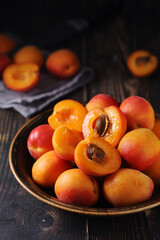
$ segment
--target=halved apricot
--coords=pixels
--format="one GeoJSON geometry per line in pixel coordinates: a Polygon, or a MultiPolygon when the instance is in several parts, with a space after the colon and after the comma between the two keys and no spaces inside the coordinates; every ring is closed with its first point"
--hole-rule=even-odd
{"type": "Polygon", "coordinates": [[[102,138],[110,143],[114,146],[117,146],[120,140],[125,133],[127,129],[127,122],[126,118],[124,114],[118,107],[114,106],[109,106],[109,107],[102,109],[99,108],[91,110],[92,111],[88,112],[83,122],[82,128],[82,132],[85,138],[91,135],[102,138]]]}
{"type": "Polygon", "coordinates": [[[158,65],[158,60],[156,56],[152,55],[149,51],[142,50],[138,50],[129,55],[129,56],[127,60],[127,64],[128,68],[131,72],[133,74],[136,76],[140,77],[144,77],[149,75],[155,71],[158,65]]]}
{"type": "Polygon", "coordinates": [[[75,150],[75,162],[78,167],[87,174],[93,176],[103,176],[114,172],[120,168],[121,164],[121,158],[120,154],[117,149],[108,142],[103,139],[99,137],[90,136],[78,144],[75,150]]]}
{"type": "Polygon", "coordinates": [[[68,99],[64,100],[63,100],[57,103],[54,107],[52,115],[49,116],[48,121],[49,124],[54,130],[58,127],[62,125],[64,125],[68,127],[69,128],[75,129],[81,132],[82,130],[82,124],[84,119],[87,112],[84,106],[80,103],[74,100],[68,99]]]}
{"type": "Polygon", "coordinates": [[[39,74],[39,69],[38,65],[31,63],[29,64],[12,64],[10,65],[4,70],[3,75],[3,80],[6,87],[12,90],[20,92],[24,92],[28,91],[32,89],[37,85],[39,81],[39,77],[40,73],[39,74]]]}
{"type": "Polygon", "coordinates": [[[62,158],[66,160],[73,161],[74,159],[74,152],[77,145],[82,139],[83,141],[83,137],[82,133],[74,129],[69,129],[68,127],[64,126],[59,126],[55,131],[52,138],[52,143],[57,154],[62,158]]]}

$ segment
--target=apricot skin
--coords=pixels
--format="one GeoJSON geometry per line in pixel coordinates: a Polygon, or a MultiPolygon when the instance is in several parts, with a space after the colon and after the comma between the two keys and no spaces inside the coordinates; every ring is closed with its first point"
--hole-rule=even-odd
{"type": "Polygon", "coordinates": [[[43,187],[50,188],[54,186],[56,180],[61,173],[71,168],[72,168],[73,165],[69,162],[62,159],[56,154],[55,150],[50,150],[52,151],[47,152],[41,156],[41,157],[36,160],[32,167],[32,177],[35,182],[36,183],[40,186],[43,187]]]}
{"type": "Polygon", "coordinates": [[[131,96],[127,98],[121,103],[120,108],[125,115],[127,119],[127,122],[128,130],[132,130],[141,127],[152,129],[154,125],[155,121],[155,114],[153,109],[150,103],[145,99],[141,97],[137,96],[131,96]]]}
{"type": "Polygon", "coordinates": [[[153,164],[160,156],[160,142],[156,135],[149,129],[145,128],[140,128],[131,131],[125,134],[121,140],[118,146],[118,149],[122,157],[129,165],[129,166],[138,170],[143,171],[145,170],[153,164]]]}
{"type": "Polygon", "coordinates": [[[47,152],[51,150],[53,150],[52,142],[52,138],[54,131],[48,124],[43,124],[36,127],[31,131],[27,140],[27,147],[30,154],[35,160],[39,158],[42,155],[47,152]]]}
{"type": "Polygon", "coordinates": [[[96,108],[102,108],[102,109],[106,107],[114,105],[118,107],[119,105],[117,101],[112,97],[106,94],[98,94],[96,95],[92,98],[91,99],[86,105],[87,106],[85,106],[88,112],[96,108]]]}
{"type": "Polygon", "coordinates": [[[143,202],[149,199],[152,195],[153,190],[154,188],[154,184],[151,178],[141,172],[137,170],[124,168],[125,169],[119,169],[118,171],[111,175],[106,177],[103,184],[103,192],[104,196],[108,202],[109,202],[115,207],[121,207],[128,206],[134,204],[143,202]]]}
{"type": "Polygon", "coordinates": [[[155,121],[155,122],[154,126],[152,130],[160,140],[160,118],[157,118],[155,121]]]}
{"type": "Polygon", "coordinates": [[[13,61],[18,64],[31,63],[37,64],[40,68],[42,66],[44,59],[43,55],[41,51],[38,47],[32,45],[29,45],[25,46],[21,48],[15,53],[13,57],[13,61]]]}
{"type": "Polygon", "coordinates": [[[82,171],[79,169],[71,169],[64,172],[60,175],[56,181],[55,186],[55,193],[58,199],[63,202],[70,204],[85,206],[90,206],[95,205],[99,198],[99,187],[97,181],[93,178],[87,175],[82,171]]]}
{"type": "Polygon", "coordinates": [[[67,79],[71,77],[76,74],[79,69],[80,65],[79,61],[76,55],[71,51],[67,49],[62,49],[54,52],[49,55],[46,61],[46,67],[51,74],[58,78],[63,79],[67,79]]]}
{"type": "Polygon", "coordinates": [[[102,176],[113,173],[119,169],[121,165],[121,157],[117,149],[103,139],[96,137],[90,136],[84,140],[79,143],[76,148],[74,158],[75,156],[75,162],[78,167],[87,174],[93,176],[102,176]],[[94,161],[96,160],[90,158],[88,152],[88,147],[93,144],[100,148],[104,153],[104,156],[101,160],[101,156],[97,157],[97,161],[94,161]]]}
{"type": "Polygon", "coordinates": [[[160,186],[160,156],[151,166],[144,171],[144,173],[150,177],[153,181],[155,185],[160,186]]]}
{"type": "Polygon", "coordinates": [[[12,39],[8,36],[4,34],[0,34],[0,53],[4,54],[8,54],[10,52],[14,49],[16,44],[13,39],[12,39]]]}

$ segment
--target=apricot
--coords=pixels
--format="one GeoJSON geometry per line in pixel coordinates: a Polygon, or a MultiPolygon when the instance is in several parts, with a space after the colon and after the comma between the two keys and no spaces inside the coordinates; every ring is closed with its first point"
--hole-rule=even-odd
{"type": "Polygon", "coordinates": [[[25,46],[21,48],[14,54],[13,59],[14,63],[21,64],[28,63],[32,63],[36,64],[40,67],[42,66],[44,59],[42,52],[38,47],[32,45],[29,45],[25,46]]]}
{"type": "Polygon", "coordinates": [[[15,48],[16,44],[14,40],[5,34],[0,34],[0,53],[3,54],[7,54],[13,50],[15,48]]]}
{"type": "Polygon", "coordinates": [[[146,170],[149,167],[160,157],[160,141],[156,135],[154,134],[152,130],[145,128],[140,128],[131,131],[125,134],[122,138],[118,146],[118,149],[122,157],[129,165],[132,168],[142,171],[146,170]]]}
{"type": "Polygon", "coordinates": [[[105,140],[98,137],[89,136],[89,137],[82,141],[78,144],[75,150],[75,162],[78,167],[87,174],[93,176],[102,176],[113,173],[114,172],[121,167],[121,157],[119,153],[116,148],[106,141],[105,140]]]}
{"type": "Polygon", "coordinates": [[[46,61],[46,67],[51,74],[58,78],[63,79],[67,79],[71,77],[76,74],[79,69],[80,65],[79,61],[75,53],[70,50],[66,49],[62,49],[54,52],[49,55],[46,61]]]}
{"type": "Polygon", "coordinates": [[[53,187],[55,183],[56,180],[61,173],[67,170],[72,168],[72,166],[71,162],[66,161],[61,158],[56,154],[55,150],[51,150],[42,155],[41,157],[36,160],[32,167],[32,177],[36,184],[37,184],[42,187],[49,188],[53,187]]]}
{"type": "Polygon", "coordinates": [[[45,153],[51,150],[53,150],[52,142],[52,138],[54,131],[48,124],[43,124],[36,127],[31,131],[27,140],[27,147],[30,154],[35,160],[37,159],[45,153]]]}
{"type": "Polygon", "coordinates": [[[87,175],[82,171],[79,169],[71,169],[64,172],[60,175],[56,181],[55,186],[55,193],[58,199],[63,202],[70,204],[72,204],[84,206],[91,206],[96,204],[99,198],[99,187],[97,181],[92,177],[87,175]]]}
{"type": "Polygon", "coordinates": [[[52,138],[52,143],[55,150],[60,157],[66,160],[73,161],[74,161],[74,152],[77,145],[82,139],[83,141],[83,137],[82,133],[74,129],[69,129],[69,128],[65,126],[61,126],[56,129],[52,138]]]}
{"type": "Polygon", "coordinates": [[[115,207],[122,207],[143,202],[149,199],[152,195],[154,188],[154,184],[152,180],[148,176],[137,170],[124,168],[125,169],[120,169],[111,175],[106,177],[103,184],[103,192],[104,196],[108,202],[109,202],[115,207]]]}
{"type": "Polygon", "coordinates": [[[3,71],[6,67],[12,63],[11,59],[5,54],[0,54],[0,76],[1,76],[3,71]]]}
{"type": "Polygon", "coordinates": [[[80,103],[74,100],[68,99],[58,102],[54,107],[53,112],[49,117],[48,120],[49,125],[55,130],[58,127],[62,125],[66,126],[69,128],[76,129],[76,130],[81,132],[82,130],[82,124],[84,119],[87,112],[84,106],[80,103]]]}
{"type": "Polygon", "coordinates": [[[160,156],[151,166],[144,171],[144,173],[150,177],[153,181],[155,185],[160,186],[160,156]]]}
{"type": "Polygon", "coordinates": [[[155,121],[155,113],[152,106],[151,105],[147,100],[139,96],[131,96],[127,98],[121,103],[120,108],[125,115],[127,119],[127,122],[128,130],[132,130],[138,128],[147,128],[152,129],[154,125],[155,121]]]}
{"type": "Polygon", "coordinates": [[[102,109],[98,108],[94,109],[87,113],[83,122],[82,127],[82,132],[85,138],[92,135],[98,137],[100,137],[105,140],[112,144],[113,146],[117,146],[120,140],[125,133],[127,128],[127,122],[126,118],[124,114],[118,107],[114,106],[109,106],[109,107],[102,109]]]}
{"type": "Polygon", "coordinates": [[[157,57],[153,55],[149,52],[144,50],[138,50],[129,55],[129,56],[127,60],[127,66],[131,73],[136,76],[140,77],[144,77],[149,75],[155,71],[158,65],[158,61],[157,57]]]}
{"type": "Polygon", "coordinates": [[[7,67],[3,72],[3,80],[6,87],[12,90],[20,92],[25,92],[29,91],[34,88],[38,84],[39,80],[39,76],[40,74],[38,65],[31,63],[27,63],[29,64],[12,64],[7,67]]]}
{"type": "Polygon", "coordinates": [[[106,94],[98,94],[93,97],[91,99],[86,105],[87,106],[85,106],[88,112],[96,108],[102,108],[102,109],[106,107],[111,106],[113,105],[118,107],[119,105],[117,101],[112,97],[106,94]]]}
{"type": "Polygon", "coordinates": [[[160,140],[160,118],[157,118],[155,121],[155,122],[154,126],[152,130],[160,140]]]}

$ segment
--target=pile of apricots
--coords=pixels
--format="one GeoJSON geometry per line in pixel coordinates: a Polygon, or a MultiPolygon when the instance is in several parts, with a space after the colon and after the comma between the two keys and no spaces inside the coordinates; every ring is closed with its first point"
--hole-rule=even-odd
{"type": "Polygon", "coordinates": [[[15,52],[11,58],[8,54],[15,48],[16,44],[10,37],[4,34],[0,34],[0,74],[6,87],[11,90],[21,92],[27,92],[31,90],[36,87],[39,81],[40,77],[40,71],[44,63],[47,71],[51,74],[58,79],[68,79],[73,76],[78,72],[80,65],[79,60],[75,54],[75,53],[70,50],[66,49],[61,49],[53,52],[49,54],[49,56],[45,60],[42,51],[38,47],[31,45],[27,45],[22,47],[15,52]]]}
{"type": "MultiPolygon", "coordinates": [[[[57,50],[53,52],[45,59],[41,50],[36,46],[32,45],[28,45],[24,46],[17,50],[11,58],[9,55],[13,50],[15,51],[16,44],[14,40],[8,36],[4,34],[0,34],[0,76],[2,76],[5,86],[11,90],[21,92],[27,92],[35,88],[39,81],[41,69],[43,65],[45,65],[45,69],[51,74],[58,79],[68,79],[73,76],[77,73],[80,67],[80,63],[78,58],[75,53],[68,49],[63,49],[57,50]]],[[[137,50],[129,55],[126,61],[126,64],[130,72],[134,75],[138,77],[145,77],[153,73],[157,69],[158,65],[158,60],[156,56],[152,55],[149,51],[143,50],[137,50]]]]}
{"type": "Polygon", "coordinates": [[[60,201],[70,204],[85,206],[97,206],[96,204],[103,199],[105,203],[115,207],[123,207],[143,202],[151,198],[155,186],[160,184],[160,119],[155,118],[155,112],[149,101],[139,96],[131,96],[125,99],[119,104],[112,96],[105,94],[97,94],[84,106],[80,103],[71,99],[66,99],[59,102],[54,106],[53,111],[48,118],[48,122],[34,128],[29,134],[27,141],[27,147],[29,152],[33,159],[32,174],[33,181],[42,188],[49,188],[57,198],[60,201]]]}

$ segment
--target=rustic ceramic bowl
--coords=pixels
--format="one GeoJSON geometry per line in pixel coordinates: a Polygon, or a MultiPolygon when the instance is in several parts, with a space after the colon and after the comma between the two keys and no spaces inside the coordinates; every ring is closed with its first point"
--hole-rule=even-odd
{"type": "Polygon", "coordinates": [[[34,161],[29,154],[27,148],[27,139],[32,129],[41,124],[47,123],[48,116],[52,113],[52,110],[48,110],[38,115],[26,123],[18,132],[14,138],[10,147],[9,156],[9,161],[11,169],[15,177],[21,186],[26,190],[33,196],[46,203],[54,207],[68,211],[82,214],[100,216],[118,215],[129,214],[138,212],[146,210],[160,205],[160,190],[155,189],[152,198],[148,201],[130,206],[124,207],[114,208],[106,204],[108,203],[102,201],[98,203],[98,205],[94,207],[84,207],[66,204],[57,200],[53,192],[51,193],[46,190],[41,188],[34,183],[31,176],[31,169],[34,161]]]}

